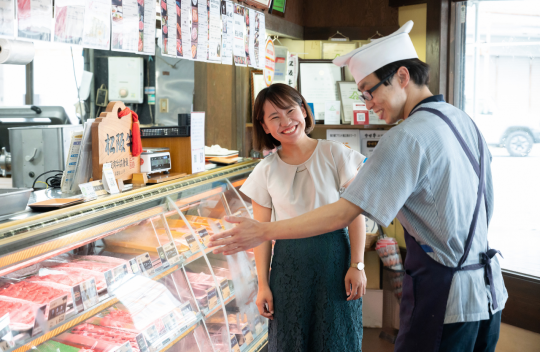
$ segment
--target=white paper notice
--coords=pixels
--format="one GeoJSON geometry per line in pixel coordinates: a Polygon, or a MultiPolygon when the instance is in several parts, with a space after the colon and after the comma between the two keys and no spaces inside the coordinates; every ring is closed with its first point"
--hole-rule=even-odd
{"type": "Polygon", "coordinates": [[[85,0],[56,0],[55,4],[54,37],[55,42],[78,45],[82,45],[84,24],[85,0]]]}
{"type": "Polygon", "coordinates": [[[325,116],[325,101],[330,101],[339,100],[337,85],[337,82],[342,80],[341,70],[338,66],[332,65],[322,65],[314,63],[302,63],[300,66],[300,85],[301,93],[308,103],[314,103],[314,118],[318,121],[324,120],[325,116]]]}
{"type": "Polygon", "coordinates": [[[84,47],[105,50],[109,50],[110,48],[111,25],[110,14],[111,9],[110,6],[110,0],[87,0],[85,8],[84,21],[83,44],[84,47]]]}
{"type": "Polygon", "coordinates": [[[220,62],[221,60],[222,41],[221,36],[221,29],[220,4],[220,0],[210,0],[209,24],[208,59],[211,62],[220,62]]]}
{"type": "Polygon", "coordinates": [[[221,5],[222,27],[223,36],[222,39],[222,51],[221,60],[222,64],[227,64],[232,65],[232,55],[234,35],[233,30],[233,3],[230,1],[222,1],[221,5]]]}
{"type": "Polygon", "coordinates": [[[198,5],[198,43],[196,61],[206,61],[208,54],[208,12],[207,7],[206,0],[199,0],[198,5]]]}
{"type": "Polygon", "coordinates": [[[112,23],[112,42],[111,49],[115,51],[124,51],[138,53],[139,33],[139,6],[136,0],[112,0],[112,7],[111,11],[112,23]]]}
{"type": "Polygon", "coordinates": [[[11,38],[15,36],[15,0],[0,0],[0,37],[6,37],[11,38]]]}
{"type": "Polygon", "coordinates": [[[249,40],[248,47],[249,53],[248,58],[249,56],[248,62],[249,66],[254,67],[258,67],[258,56],[255,55],[255,40],[257,33],[258,28],[256,28],[256,19],[257,13],[254,9],[249,9],[249,17],[247,17],[249,25],[249,40]]]}
{"type": "Polygon", "coordinates": [[[167,25],[166,27],[167,29],[168,39],[166,45],[164,42],[164,47],[167,47],[166,55],[176,57],[176,51],[177,53],[176,44],[176,24],[177,20],[176,11],[176,2],[173,0],[167,0],[167,12],[168,16],[165,20],[167,25]]]}
{"type": "Polygon", "coordinates": [[[185,59],[192,59],[191,46],[192,45],[191,40],[191,10],[192,12],[191,0],[181,0],[181,24],[180,22],[181,28],[182,52],[181,57],[185,59]]]}
{"type": "Polygon", "coordinates": [[[51,0],[17,0],[17,8],[18,30],[17,35],[19,38],[45,41],[51,41],[51,37],[53,21],[51,14],[52,14],[52,5],[51,0]]]}
{"type": "Polygon", "coordinates": [[[200,172],[205,170],[205,112],[191,112],[191,146],[192,168],[192,173],[200,172]]]}
{"type": "Polygon", "coordinates": [[[335,125],[340,124],[340,119],[341,115],[340,110],[340,101],[326,101],[325,104],[324,125],[335,125]]]}
{"type": "Polygon", "coordinates": [[[265,63],[265,55],[266,57],[265,50],[266,37],[265,22],[265,16],[263,13],[259,13],[259,44],[260,48],[259,53],[259,68],[263,70],[265,63]]]}
{"type": "Polygon", "coordinates": [[[234,29],[233,51],[234,61],[235,65],[240,66],[246,66],[246,54],[244,38],[246,30],[245,31],[244,7],[239,5],[233,5],[234,9],[233,22],[234,20],[233,31],[234,29]]]}
{"type": "MultiPolygon", "coordinates": [[[[156,27],[155,4],[155,0],[144,0],[144,7],[143,26],[144,30],[142,35],[143,45],[143,52],[151,55],[155,55],[155,34],[156,27]]],[[[140,22],[138,26],[141,26],[140,22]]]]}

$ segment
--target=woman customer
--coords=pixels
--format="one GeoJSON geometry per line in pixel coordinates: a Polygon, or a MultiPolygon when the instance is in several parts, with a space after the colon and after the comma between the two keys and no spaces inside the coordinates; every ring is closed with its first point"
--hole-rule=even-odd
{"type": "MultiPolygon", "coordinates": [[[[361,351],[362,333],[362,300],[366,287],[366,277],[363,269],[365,238],[365,226],[364,217],[359,215],[348,228],[309,238],[276,241],[272,258],[272,242],[266,242],[254,249],[259,283],[257,305],[261,315],[270,319],[269,332],[269,352],[361,351]]],[[[314,127],[313,115],[305,100],[296,90],[285,84],[275,84],[262,90],[257,96],[254,108],[253,139],[254,147],[258,150],[278,148],[277,152],[267,157],[258,164],[240,190],[252,199],[254,216],[260,223],[288,219],[339,200],[340,194],[354,178],[365,157],[340,143],[309,138],[308,134],[314,127]]]]}

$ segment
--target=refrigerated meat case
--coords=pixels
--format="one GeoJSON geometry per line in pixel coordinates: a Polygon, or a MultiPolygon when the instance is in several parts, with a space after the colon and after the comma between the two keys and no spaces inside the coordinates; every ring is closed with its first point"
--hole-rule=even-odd
{"type": "Polygon", "coordinates": [[[257,161],[248,161],[238,165],[196,175],[159,186],[150,186],[71,207],[18,220],[16,216],[0,226],[0,347],[4,351],[106,352],[115,350],[141,352],[175,351],[182,352],[260,351],[267,345],[268,321],[258,314],[256,305],[257,283],[255,263],[252,253],[245,252],[232,256],[215,255],[206,246],[209,235],[231,227],[222,218],[227,215],[252,216],[251,203],[238,190],[255,166],[257,161]]]}

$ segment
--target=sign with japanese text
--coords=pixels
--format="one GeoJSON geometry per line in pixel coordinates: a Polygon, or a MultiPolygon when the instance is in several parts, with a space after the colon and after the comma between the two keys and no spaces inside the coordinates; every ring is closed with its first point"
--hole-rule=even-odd
{"type": "Polygon", "coordinates": [[[93,176],[94,180],[102,179],[102,168],[104,163],[110,163],[113,171],[115,179],[126,180],[131,180],[133,173],[140,173],[140,157],[132,157],[132,116],[129,114],[120,118],[118,117],[118,113],[126,108],[122,102],[110,102],[106,109],[92,125],[92,154],[93,176]]]}

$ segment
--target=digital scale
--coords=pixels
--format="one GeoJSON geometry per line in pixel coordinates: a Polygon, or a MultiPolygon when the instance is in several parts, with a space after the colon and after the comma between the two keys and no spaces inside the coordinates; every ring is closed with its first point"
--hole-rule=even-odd
{"type": "Polygon", "coordinates": [[[167,174],[171,168],[171,159],[170,154],[167,148],[144,148],[142,153],[140,157],[141,173],[147,173],[148,175],[156,173],[163,173],[167,174]]]}

